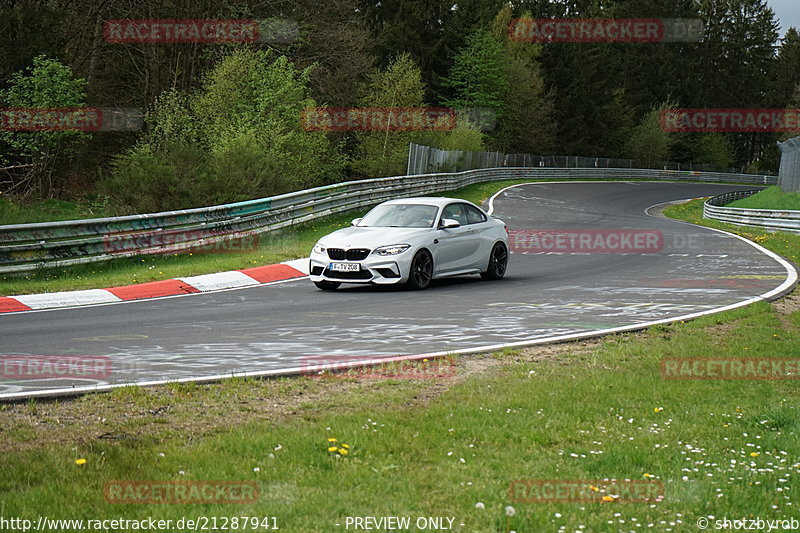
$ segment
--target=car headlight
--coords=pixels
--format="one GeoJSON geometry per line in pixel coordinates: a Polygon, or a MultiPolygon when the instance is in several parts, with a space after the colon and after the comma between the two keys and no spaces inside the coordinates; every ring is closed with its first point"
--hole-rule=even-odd
{"type": "Polygon", "coordinates": [[[313,250],[314,253],[319,254],[325,254],[326,252],[326,247],[322,245],[318,242],[318,243],[314,245],[313,250]]]}
{"type": "Polygon", "coordinates": [[[382,256],[396,255],[402,253],[411,247],[407,244],[398,244],[392,245],[384,246],[377,248],[373,251],[374,254],[382,256]]]}

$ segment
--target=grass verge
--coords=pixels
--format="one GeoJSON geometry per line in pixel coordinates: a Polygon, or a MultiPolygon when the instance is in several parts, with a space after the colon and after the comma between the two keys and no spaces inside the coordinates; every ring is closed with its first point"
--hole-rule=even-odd
{"type": "Polygon", "coordinates": [[[47,199],[24,205],[15,203],[6,198],[0,197],[0,225],[24,224],[68,220],[109,217],[114,215],[107,202],[98,197],[89,197],[76,201],[53,199],[47,199]]]}
{"type": "Polygon", "coordinates": [[[732,202],[728,207],[734,207],[756,209],[787,210],[800,210],[800,193],[794,192],[783,192],[779,186],[771,186],[749,197],[732,202]]]}
{"type": "Polygon", "coordinates": [[[323,379],[231,380],[218,384],[131,388],[59,402],[32,402],[4,406],[0,411],[0,483],[3,516],[87,519],[274,516],[280,529],[293,532],[344,531],[346,516],[453,516],[455,531],[690,531],[700,516],[781,518],[793,515],[800,486],[800,440],[798,433],[800,398],[796,381],[693,381],[661,379],[661,360],[666,357],[743,356],[800,358],[800,315],[796,296],[790,309],[764,303],[682,324],[655,327],[643,333],[458,359],[454,376],[435,380],[373,380],[350,377],[323,379]],[[253,504],[111,504],[104,498],[105,483],[128,480],[256,482],[261,494],[253,504]],[[648,480],[663,484],[665,497],[660,503],[583,502],[520,503],[508,493],[512,480],[600,480],[606,478],[648,480]],[[330,437],[351,447],[345,457],[328,451],[330,437]]]}

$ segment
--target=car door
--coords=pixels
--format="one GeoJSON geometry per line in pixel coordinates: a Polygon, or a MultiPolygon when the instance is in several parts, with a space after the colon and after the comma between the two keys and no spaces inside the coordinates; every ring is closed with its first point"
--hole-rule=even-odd
{"type": "Polygon", "coordinates": [[[471,267],[478,247],[477,242],[474,238],[475,228],[469,222],[466,208],[467,204],[455,202],[445,206],[442,212],[436,238],[438,242],[435,247],[434,262],[436,273],[443,273],[467,269],[471,267]],[[445,219],[452,219],[458,221],[461,225],[457,228],[443,229],[441,221],[445,219]]]}
{"type": "Polygon", "coordinates": [[[473,240],[474,247],[471,248],[472,254],[470,258],[470,266],[484,269],[488,263],[488,258],[495,239],[492,234],[493,224],[487,215],[472,205],[466,204],[467,217],[469,225],[472,230],[470,234],[473,240]]]}

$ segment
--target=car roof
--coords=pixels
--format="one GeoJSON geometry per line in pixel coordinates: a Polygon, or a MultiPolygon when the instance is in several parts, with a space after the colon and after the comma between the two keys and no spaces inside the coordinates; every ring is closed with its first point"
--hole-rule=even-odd
{"type": "Polygon", "coordinates": [[[408,198],[396,199],[383,202],[387,204],[419,204],[439,206],[443,206],[453,202],[463,202],[468,204],[472,204],[470,202],[456,198],[442,197],[412,197],[408,198]]]}

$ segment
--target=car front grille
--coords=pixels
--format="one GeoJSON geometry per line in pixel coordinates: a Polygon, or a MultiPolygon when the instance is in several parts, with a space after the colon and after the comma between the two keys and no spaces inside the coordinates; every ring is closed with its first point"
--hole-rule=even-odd
{"type": "Polygon", "coordinates": [[[331,278],[347,280],[370,280],[373,276],[369,270],[361,270],[353,272],[343,272],[335,271],[328,269],[324,269],[324,277],[331,278]]]}
{"type": "Polygon", "coordinates": [[[363,249],[359,248],[346,250],[338,248],[328,248],[327,251],[329,258],[333,260],[340,260],[359,261],[364,259],[369,255],[370,251],[369,249],[363,249]]]}

